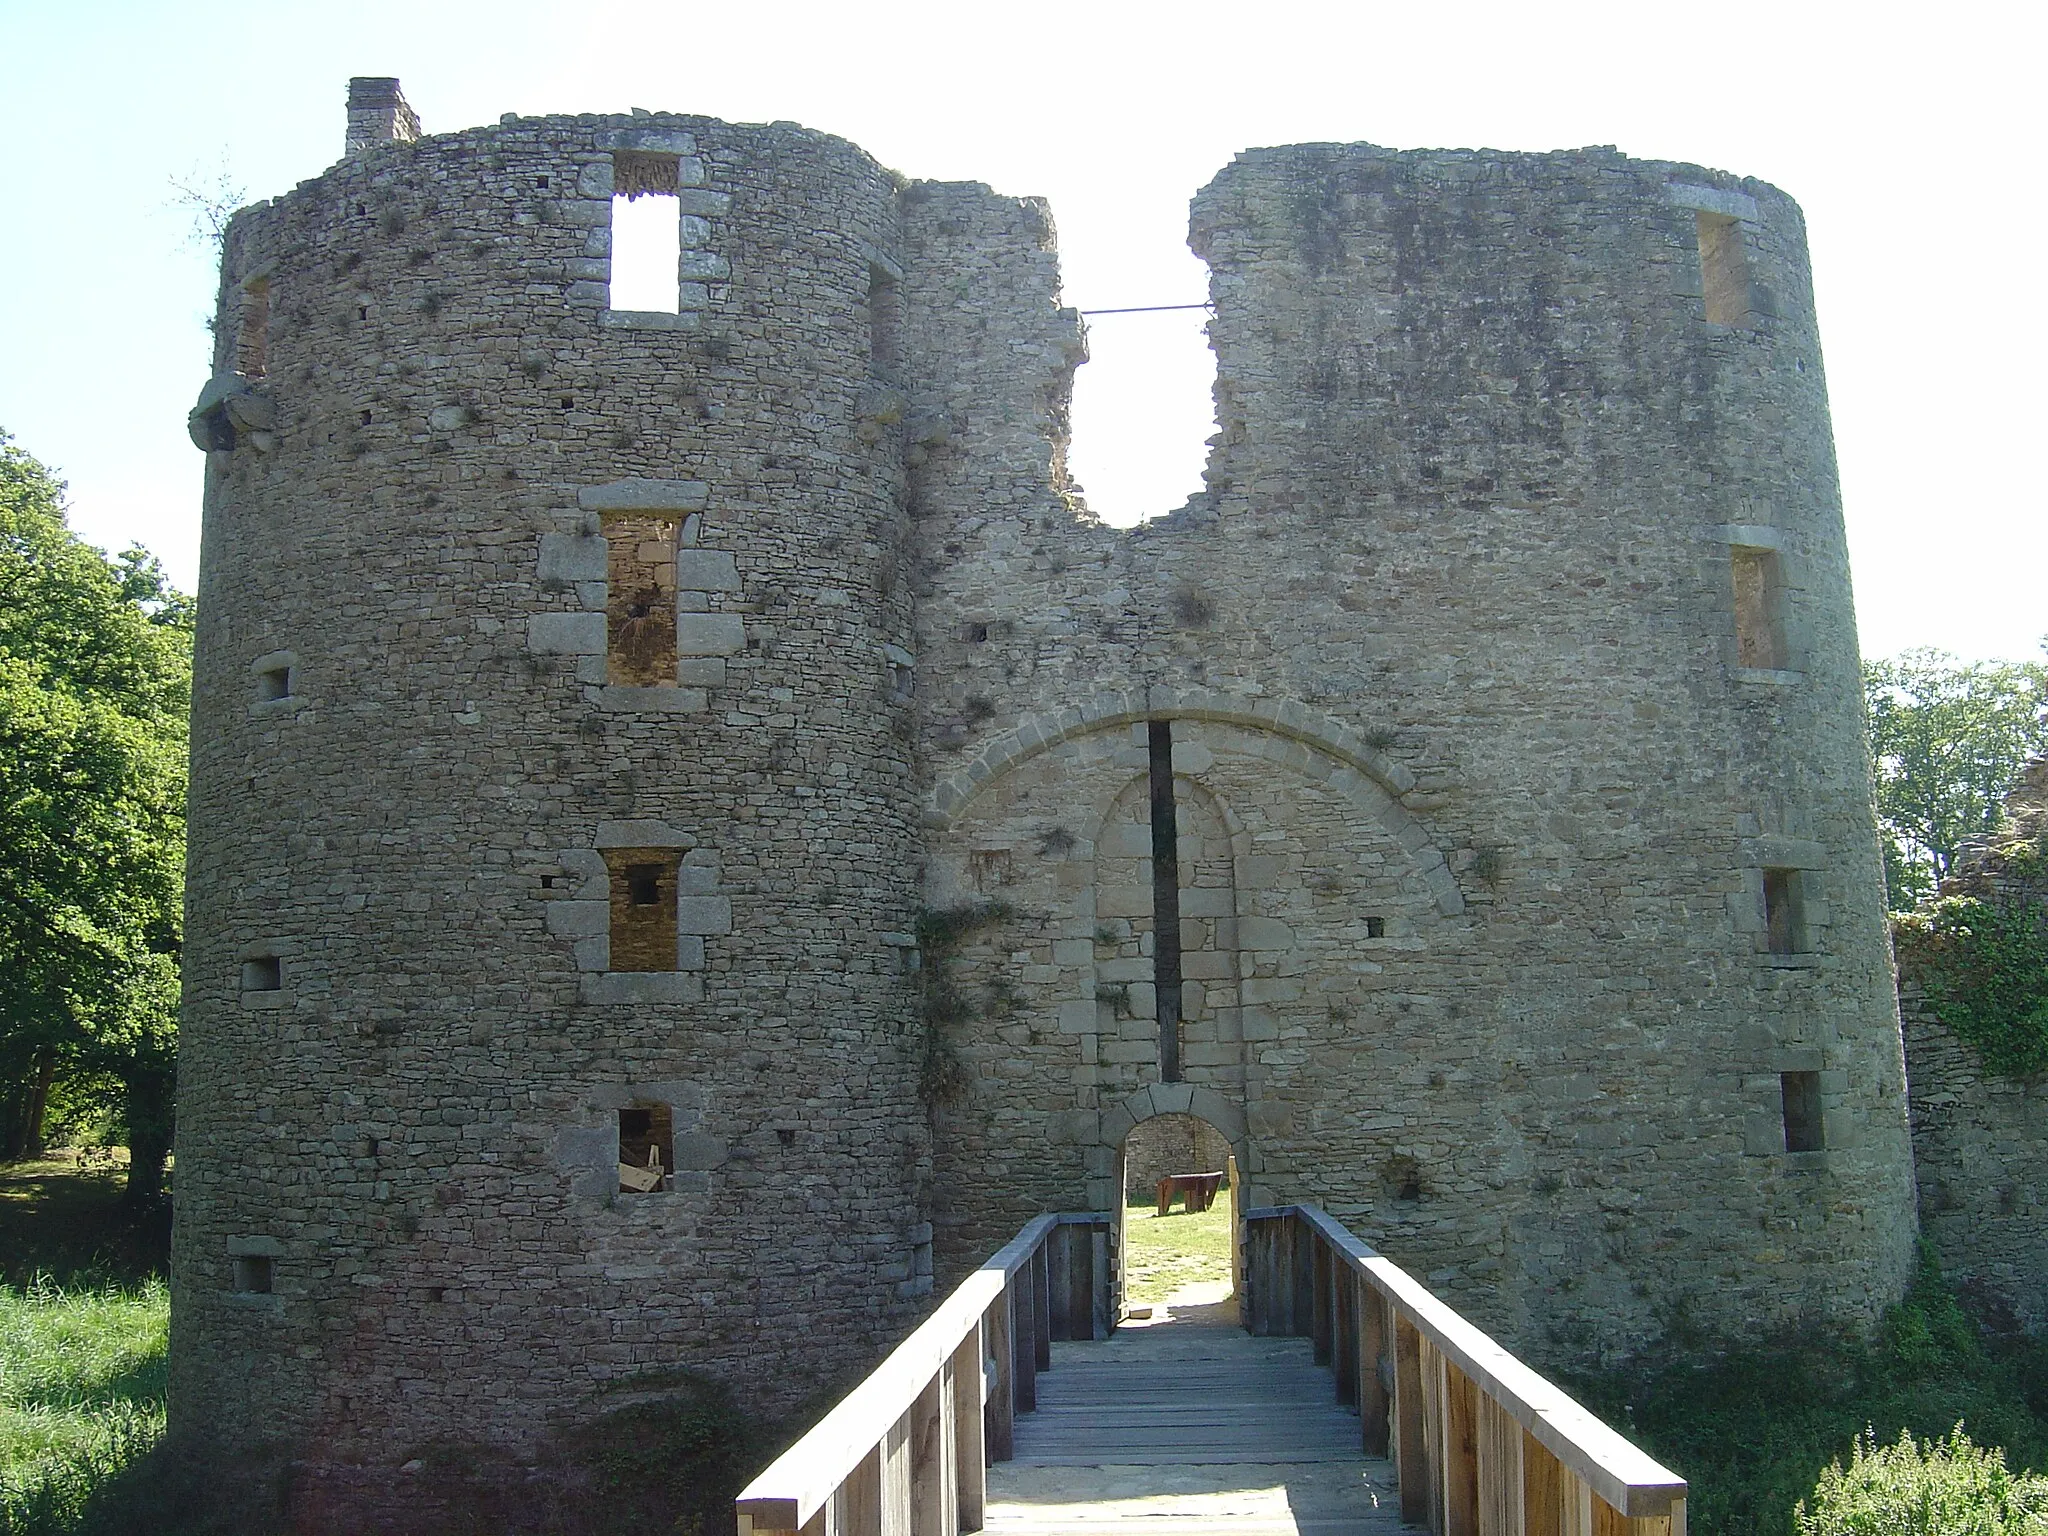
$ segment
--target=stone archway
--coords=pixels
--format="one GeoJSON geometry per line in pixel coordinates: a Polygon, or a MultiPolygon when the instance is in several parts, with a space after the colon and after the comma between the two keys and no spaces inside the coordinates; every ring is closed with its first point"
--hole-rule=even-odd
{"type": "Polygon", "coordinates": [[[1215,690],[1161,686],[1098,694],[1066,708],[1029,715],[984,743],[973,759],[935,783],[925,818],[935,828],[951,827],[970,803],[1021,763],[1070,741],[1149,719],[1182,718],[1235,726],[1270,745],[1256,751],[1340,792],[1394,837],[1412,858],[1440,913],[1453,917],[1465,912],[1464,896],[1446,858],[1415,811],[1403,802],[1419,787],[1412,771],[1384,755],[1343,723],[1296,701],[1244,697],[1215,690]]]}
{"type": "Polygon", "coordinates": [[[1242,1298],[1241,1227],[1243,1209],[1265,1201],[1253,1198],[1253,1177],[1259,1162],[1243,1108],[1233,1100],[1204,1086],[1182,1083],[1154,1083],[1123,1098],[1096,1116],[1092,1143],[1086,1146],[1090,1209],[1111,1211],[1117,1260],[1116,1302],[1120,1312],[1124,1293],[1125,1212],[1127,1207],[1122,1152],[1129,1133],[1143,1121],[1166,1115],[1193,1115],[1205,1121],[1223,1136],[1231,1148],[1230,1210],[1233,1236],[1231,1269],[1232,1293],[1242,1298]]]}

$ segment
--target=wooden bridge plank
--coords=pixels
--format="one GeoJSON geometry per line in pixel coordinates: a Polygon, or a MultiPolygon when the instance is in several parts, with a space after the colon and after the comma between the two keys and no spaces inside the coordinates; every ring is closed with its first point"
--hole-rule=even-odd
{"type": "Polygon", "coordinates": [[[992,1536],[1266,1536],[1390,1536],[1401,1529],[1391,1465],[1361,1455],[1358,1418],[1333,1401],[1330,1373],[1317,1365],[1310,1338],[1253,1337],[1234,1327],[1176,1321],[1152,1327],[1128,1326],[1102,1343],[1055,1343],[1049,1369],[1038,1380],[1038,1409],[1015,1418],[1013,1461],[989,1469],[987,1528],[992,1536]]]}

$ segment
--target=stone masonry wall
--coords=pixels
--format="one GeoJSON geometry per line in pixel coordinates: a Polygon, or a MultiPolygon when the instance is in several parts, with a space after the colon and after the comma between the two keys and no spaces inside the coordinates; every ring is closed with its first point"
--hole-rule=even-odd
{"type": "Polygon", "coordinates": [[[1211,264],[1220,423],[1202,491],[1172,515],[1123,532],[1096,521],[1066,480],[1067,401],[1086,338],[1060,287],[1047,208],[972,184],[902,182],[844,143],[794,128],[639,115],[541,119],[369,148],[231,226],[217,369],[253,353],[234,320],[260,314],[265,375],[207,421],[171,1400],[178,1428],[377,1478],[447,1430],[522,1449],[679,1367],[719,1376],[774,1410],[897,1337],[929,1295],[1043,1211],[1110,1208],[1125,1135],[1158,1114],[1196,1114],[1228,1144],[1250,1203],[1316,1201],[1536,1357],[1636,1348],[1678,1307],[1733,1331],[1812,1310],[1868,1317],[1901,1289],[1914,1195],[1842,528],[1799,210],[1764,184],[1592,150],[1541,156],[1309,146],[1244,154],[1195,199],[1194,244],[1211,264]],[[613,178],[666,189],[672,165],[682,254],[673,314],[608,308],[613,178]],[[1181,988],[1178,1081],[1162,1081],[1154,804],[1174,805],[1181,988]],[[929,1075],[918,966],[946,963],[972,1008],[934,1044],[959,1074],[929,1075]],[[1780,1074],[1818,1072],[1826,1150],[1786,1151],[1780,1074]],[[915,954],[918,907],[995,913],[945,956],[915,954]],[[664,1188],[627,1193],[617,1160],[668,1137],[664,1188]],[[1765,874],[1802,901],[1794,950],[1773,951],[1765,874]]]}
{"type": "MultiPolygon", "coordinates": [[[[2048,1078],[2012,1079],[1987,1071],[1977,1053],[1936,1019],[1910,962],[1901,957],[1900,982],[1922,1231],[1938,1249],[1945,1272],[1991,1316],[2028,1332],[2048,1328],[2048,1078]]],[[[2023,888],[2007,875],[1997,847],[2048,839],[2048,761],[2037,761],[2006,802],[2005,821],[1991,843],[1965,852],[1942,889],[1945,894],[1986,892],[2048,901],[2048,891],[2023,888]]]]}
{"type": "Polygon", "coordinates": [[[389,1467],[452,1431],[517,1448],[645,1377],[687,1366],[741,1384],[750,1406],[775,1412],[894,1337],[930,1290],[929,1135],[916,1095],[913,991],[883,933],[910,928],[918,898],[918,792],[884,653],[910,639],[901,443],[862,415],[875,386],[865,308],[876,264],[893,261],[896,183],[853,147],[800,129],[624,116],[535,119],[369,150],[235,221],[224,258],[223,315],[252,279],[268,284],[271,439],[209,454],[198,649],[172,1395],[178,1426],[226,1444],[281,1442],[316,1461],[389,1467]],[[638,152],[678,165],[686,267],[674,315],[606,308],[612,157],[638,152]],[[611,952],[608,862],[658,864],[674,939],[666,957],[611,952]],[[609,582],[624,573],[655,588],[670,655],[652,670],[608,669],[609,582]],[[638,1103],[670,1108],[677,1170],[658,1193],[620,1191],[618,1112],[638,1103]],[[292,695],[259,703],[255,662],[292,657],[292,695]],[[240,991],[243,959],[279,956],[281,989],[240,991]],[[237,1290],[236,1255],[271,1258],[270,1290],[237,1290]]]}
{"type": "Polygon", "coordinates": [[[1902,1286],[1914,1226],[1911,1170],[1842,529],[1801,220],[1791,200],[1761,183],[1613,154],[1395,153],[1357,144],[1248,152],[1194,201],[1194,247],[1211,262],[1219,422],[1203,490],[1175,513],[1126,532],[1100,526],[1063,481],[1064,401],[1081,340],[1059,300],[1041,212],[974,187],[917,187],[905,205],[904,339],[911,412],[946,432],[910,480],[921,560],[917,647],[933,788],[927,899],[937,906],[1001,896],[1016,914],[962,960],[1000,1004],[960,1033],[974,1088],[938,1118],[935,1223],[944,1264],[963,1265],[1036,1209],[1111,1200],[1116,1142],[1131,1120],[1210,1094],[1256,1202],[1309,1198],[1357,1227],[1518,1345],[1539,1353],[1632,1347],[1677,1306],[1732,1330],[1813,1310],[1870,1317],[1902,1286]],[[1183,936],[1194,993],[1183,1030],[1184,1086],[1157,1085],[1144,721],[1172,723],[1183,936]],[[1704,318],[1702,218],[1734,219],[1750,306],[1738,326],[1704,318]],[[1767,556],[1777,667],[1742,664],[1734,570],[1758,550],[1767,556]],[[1786,1152],[1781,1074],[1819,1073],[1826,1150],[1786,1152]],[[1803,899],[1800,952],[1770,952],[1763,872],[1790,869],[1803,899]]]}

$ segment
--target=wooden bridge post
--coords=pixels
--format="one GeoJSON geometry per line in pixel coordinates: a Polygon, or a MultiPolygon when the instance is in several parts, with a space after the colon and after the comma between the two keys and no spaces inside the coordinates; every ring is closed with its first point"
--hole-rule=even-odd
{"type": "Polygon", "coordinates": [[[1314,1231],[1297,1216],[1290,1214],[1286,1221],[1291,1273],[1291,1304],[1290,1333],[1296,1336],[1307,1335],[1313,1338],[1315,1333],[1314,1253],[1321,1245],[1314,1231]]]}
{"type": "Polygon", "coordinates": [[[850,1476],[833,1495],[825,1529],[837,1536],[881,1536],[883,1516],[882,1466],[885,1448],[878,1444],[861,1461],[850,1476]]]}
{"type": "Polygon", "coordinates": [[[1356,1304],[1361,1316],[1357,1336],[1357,1384],[1363,1449],[1372,1456],[1388,1455],[1392,1398],[1381,1370],[1381,1361],[1392,1354],[1388,1333],[1388,1307],[1377,1291],[1359,1279],[1356,1283],[1356,1304]]]}
{"type": "Polygon", "coordinates": [[[1035,1265],[1028,1259],[1018,1265],[1010,1281],[1013,1369],[1013,1397],[1015,1412],[1030,1412],[1036,1408],[1035,1379],[1037,1368],[1038,1348],[1035,1336],[1039,1312],[1035,1291],[1035,1265]]]}
{"type": "Polygon", "coordinates": [[[1425,1409],[1422,1385],[1421,1337],[1413,1322],[1394,1313],[1396,1377],[1392,1439],[1398,1478],[1402,1521],[1415,1525],[1429,1520],[1434,1502],[1431,1475],[1424,1443],[1425,1409]]]}
{"type": "Polygon", "coordinates": [[[1441,1362],[1444,1384],[1443,1478],[1445,1507],[1444,1536],[1479,1536],[1479,1468],[1478,1389],[1473,1381],[1446,1359],[1441,1362]]]}
{"type": "Polygon", "coordinates": [[[1522,1429],[1522,1536],[1565,1536],[1564,1512],[1567,1477],[1562,1463],[1527,1430],[1522,1429]]]}
{"type": "Polygon", "coordinates": [[[955,1422],[954,1361],[950,1356],[915,1399],[911,1415],[910,1495],[912,1536],[959,1536],[959,1509],[955,1422]]]}
{"type": "Polygon", "coordinates": [[[1358,1290],[1356,1281],[1348,1267],[1333,1261],[1330,1267],[1330,1290],[1332,1321],[1331,1362],[1336,1400],[1345,1407],[1356,1407],[1359,1403],[1358,1290]]]}
{"type": "Polygon", "coordinates": [[[1318,1365],[1329,1364],[1333,1356],[1333,1298],[1331,1254],[1328,1246],[1316,1232],[1306,1230],[1311,1301],[1309,1331],[1311,1336],[1313,1357],[1318,1365]]]}
{"type": "Polygon", "coordinates": [[[1048,1233],[1045,1246],[1047,1291],[1049,1302],[1049,1339],[1064,1341],[1086,1336],[1076,1332],[1075,1319],[1078,1310],[1075,1304],[1077,1275],[1076,1252],[1076,1229],[1063,1222],[1048,1233]]]}
{"type": "Polygon", "coordinates": [[[1523,1536],[1526,1530],[1523,1443],[1525,1431],[1491,1395],[1475,1390],[1478,1412],[1477,1428],[1478,1528],[1480,1536],[1523,1536]]]}
{"type": "Polygon", "coordinates": [[[1256,1337],[1268,1335],[1265,1260],[1267,1222],[1247,1218],[1243,1223],[1239,1237],[1244,1275],[1240,1305],[1241,1320],[1247,1332],[1256,1337]]]}
{"type": "Polygon", "coordinates": [[[1091,1261],[1089,1291],[1091,1316],[1088,1337],[1097,1340],[1107,1340],[1120,1320],[1116,1314],[1117,1282],[1114,1267],[1110,1223],[1104,1222],[1089,1227],[1091,1261]]]}
{"type": "Polygon", "coordinates": [[[956,1530],[963,1532],[979,1531],[985,1525],[987,1441],[984,1423],[984,1322],[978,1322],[962,1339],[951,1358],[949,1384],[953,1405],[950,1423],[954,1441],[954,1484],[957,1501],[956,1530]]]}
{"type": "Polygon", "coordinates": [[[1034,1372],[1050,1370],[1052,1333],[1051,1324],[1050,1244],[1057,1236],[1059,1228],[1055,1227],[1034,1253],[1030,1262],[1033,1308],[1034,1372]]]}
{"type": "Polygon", "coordinates": [[[1015,1375],[1014,1323],[1015,1301],[1013,1293],[1007,1285],[985,1314],[982,1329],[986,1367],[990,1375],[985,1398],[986,1463],[1010,1461],[1014,1453],[1015,1375]]]}

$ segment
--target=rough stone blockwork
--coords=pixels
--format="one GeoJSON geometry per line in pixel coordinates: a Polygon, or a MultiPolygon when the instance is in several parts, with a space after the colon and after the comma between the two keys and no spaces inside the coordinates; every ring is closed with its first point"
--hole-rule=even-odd
{"type": "Polygon", "coordinates": [[[1066,405],[1085,335],[1062,299],[1048,210],[977,185],[906,182],[822,134],[662,114],[530,119],[413,141],[395,87],[367,92],[345,162],[233,223],[224,257],[221,352],[192,429],[207,453],[172,1377],[179,1426],[374,1474],[451,1432],[520,1449],[679,1366],[725,1378],[777,1410],[897,1336],[929,1293],[1042,1210],[1112,1206],[1125,1133],[1156,1114],[1199,1114],[1235,1155],[1248,1201],[1318,1201],[1538,1358],[1635,1346],[1675,1307],[1741,1331],[1811,1308],[1869,1316],[1901,1287],[1914,1219],[1904,1080],[1871,816],[1846,558],[1800,212],[1768,185],[1596,150],[1535,156],[1312,145],[1244,154],[1195,199],[1193,244],[1212,266],[1220,427],[1201,494],[1134,532],[1101,526],[1065,482],[1066,405]],[[682,252],[673,314],[608,309],[612,193],[668,181],[672,161],[682,252]],[[1825,1149],[1785,1151],[1784,1074],[1816,1073],[1825,1149]],[[997,901],[944,955],[915,955],[919,911],[997,901]],[[939,966],[970,1016],[926,1024],[939,966]],[[1156,967],[1158,914],[1179,922],[1178,980],[1156,967]],[[1766,892],[1798,892],[1798,924],[1767,922],[1766,892]],[[655,1190],[638,1164],[663,1135],[673,1147],[655,1190]],[[1160,1081],[1176,990],[1179,1081],[1160,1081]],[[1174,885],[1152,832],[1173,811],[1174,885]]]}
{"type": "MultiPolygon", "coordinates": [[[[2013,1079],[1988,1071],[1977,1053],[1937,1020],[1914,967],[1902,955],[1899,980],[1910,1075],[1911,1111],[1921,1220],[1949,1275],[1995,1319],[2032,1332],[2048,1326],[2048,1078],[2013,1079]]],[[[1997,895],[2048,902],[2048,890],[2025,886],[2011,876],[1995,845],[2035,844],[2048,840],[2048,761],[2037,761],[2006,802],[2006,815],[1994,845],[1967,850],[1943,885],[1943,894],[1997,895]]]]}

